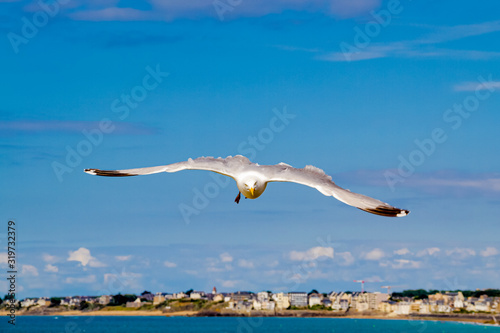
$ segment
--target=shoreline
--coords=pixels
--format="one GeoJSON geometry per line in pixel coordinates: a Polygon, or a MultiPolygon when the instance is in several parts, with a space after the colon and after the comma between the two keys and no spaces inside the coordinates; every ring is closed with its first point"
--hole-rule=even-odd
{"type": "MultiPolygon", "coordinates": [[[[142,317],[146,316],[165,317],[265,317],[288,318],[328,318],[351,319],[401,320],[422,321],[448,321],[467,324],[476,324],[496,326],[500,327],[500,325],[494,325],[493,316],[500,322],[499,314],[453,315],[442,314],[408,315],[380,314],[375,313],[367,314],[357,313],[355,314],[333,313],[325,311],[303,310],[286,310],[278,312],[255,311],[247,312],[223,311],[193,311],[189,310],[179,311],[143,310],[135,310],[127,311],[113,310],[81,311],[77,310],[61,311],[21,311],[15,314],[20,317],[25,316],[44,316],[61,317],[84,316],[131,316],[142,317]]],[[[5,316],[9,314],[5,311],[0,311],[0,315],[5,316]]]]}

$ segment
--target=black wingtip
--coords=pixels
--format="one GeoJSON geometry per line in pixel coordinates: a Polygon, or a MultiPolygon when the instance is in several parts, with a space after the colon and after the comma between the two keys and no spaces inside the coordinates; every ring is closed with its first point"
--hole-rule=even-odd
{"type": "Polygon", "coordinates": [[[367,212],[377,215],[389,217],[402,217],[407,215],[411,212],[409,210],[399,209],[400,208],[389,207],[379,206],[378,208],[372,209],[368,208],[360,209],[367,212]]]}
{"type": "Polygon", "coordinates": [[[89,169],[84,169],[84,173],[85,172],[89,174],[100,176],[115,177],[137,176],[135,175],[137,174],[124,173],[119,171],[109,170],[89,169]]]}

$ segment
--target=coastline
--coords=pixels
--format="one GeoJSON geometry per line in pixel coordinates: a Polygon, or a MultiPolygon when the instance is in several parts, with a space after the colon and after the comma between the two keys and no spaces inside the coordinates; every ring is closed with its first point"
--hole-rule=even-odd
{"type": "MultiPolygon", "coordinates": [[[[397,315],[393,314],[369,313],[334,313],[330,311],[312,310],[284,310],[279,312],[263,311],[251,311],[247,312],[227,311],[214,311],[208,310],[194,311],[190,310],[176,311],[146,310],[133,310],[129,311],[111,310],[100,310],[88,311],[72,310],[62,311],[58,309],[54,309],[49,311],[19,311],[15,316],[121,316],[157,316],[174,317],[178,316],[187,317],[277,317],[318,318],[368,319],[387,320],[437,321],[448,321],[471,324],[491,325],[500,327],[500,325],[494,325],[493,314],[476,314],[472,315],[456,314],[397,315]]],[[[8,312],[4,311],[0,311],[0,316],[7,316],[8,312]]],[[[500,321],[500,315],[496,314],[497,321],[500,321]]]]}

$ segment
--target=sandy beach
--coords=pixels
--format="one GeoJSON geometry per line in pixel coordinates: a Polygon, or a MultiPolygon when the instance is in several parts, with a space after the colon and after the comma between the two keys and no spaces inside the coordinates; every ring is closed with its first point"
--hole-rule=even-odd
{"type": "MultiPolygon", "coordinates": [[[[149,311],[145,310],[123,311],[89,311],[87,312],[75,310],[69,311],[63,311],[28,313],[24,311],[17,312],[15,316],[32,315],[38,315],[61,316],[168,316],[194,316],[197,312],[195,311],[181,311],[165,313],[161,311],[157,310],[149,311]]],[[[5,311],[1,311],[0,316],[7,316],[9,313],[5,311]]]]}

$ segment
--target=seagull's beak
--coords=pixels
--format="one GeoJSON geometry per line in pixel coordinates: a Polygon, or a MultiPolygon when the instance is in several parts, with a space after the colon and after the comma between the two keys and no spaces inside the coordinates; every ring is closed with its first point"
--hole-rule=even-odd
{"type": "Polygon", "coordinates": [[[253,197],[254,195],[255,188],[253,186],[251,189],[250,187],[250,192],[253,197]]]}

